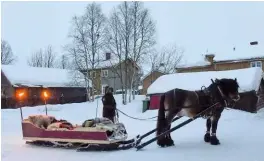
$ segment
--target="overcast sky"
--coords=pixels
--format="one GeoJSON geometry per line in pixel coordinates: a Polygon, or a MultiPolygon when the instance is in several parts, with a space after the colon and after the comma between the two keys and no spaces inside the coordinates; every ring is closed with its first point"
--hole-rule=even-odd
{"type": "MultiPolygon", "coordinates": [[[[175,43],[185,48],[185,58],[192,62],[197,59],[208,50],[210,52],[217,52],[223,54],[224,49],[231,50],[233,46],[240,48],[247,47],[250,41],[259,41],[259,45],[264,56],[264,2],[145,2],[145,7],[149,8],[152,18],[156,21],[158,42],[158,47],[170,44],[175,43]]],[[[34,51],[44,47],[50,44],[54,46],[56,50],[59,54],[63,53],[62,46],[68,42],[67,36],[70,25],[70,20],[74,14],[82,14],[87,4],[92,2],[4,2],[2,3],[2,14],[2,38],[8,41],[12,47],[14,54],[18,55],[19,59],[18,65],[24,65],[28,56],[34,51]]],[[[120,2],[100,2],[103,12],[108,16],[113,7],[118,5],[120,2]]]]}

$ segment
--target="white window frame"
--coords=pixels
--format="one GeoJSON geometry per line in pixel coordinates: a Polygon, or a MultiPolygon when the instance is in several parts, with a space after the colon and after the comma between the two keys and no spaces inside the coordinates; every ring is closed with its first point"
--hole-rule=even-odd
{"type": "Polygon", "coordinates": [[[108,86],[107,84],[102,84],[101,87],[101,94],[105,94],[105,92],[104,88],[108,86]]]}
{"type": "Polygon", "coordinates": [[[108,70],[102,70],[102,77],[108,77],[108,70]],[[106,74],[105,75],[105,73],[106,73],[106,74]]]}
{"type": "Polygon", "coordinates": [[[90,77],[93,78],[91,77],[96,78],[96,72],[94,71],[90,71],[90,77]]]}
{"type": "Polygon", "coordinates": [[[261,67],[262,69],[262,61],[253,61],[255,62],[250,62],[250,67],[261,67]]]}

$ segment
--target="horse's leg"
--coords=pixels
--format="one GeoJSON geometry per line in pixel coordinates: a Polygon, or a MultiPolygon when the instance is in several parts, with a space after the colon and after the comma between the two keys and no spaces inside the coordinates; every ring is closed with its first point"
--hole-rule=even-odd
{"type": "Polygon", "coordinates": [[[204,136],[204,141],[206,142],[210,142],[210,136],[211,122],[211,118],[208,118],[206,121],[206,134],[204,136]]]}
{"type": "MultiPolygon", "coordinates": [[[[168,109],[167,103],[165,101],[165,95],[162,95],[160,101],[160,108],[158,110],[157,127],[156,125],[157,129],[157,130],[156,134],[157,136],[163,133],[166,129],[167,123],[166,121],[165,110],[167,114],[169,112],[168,109]],[[165,108],[165,103],[166,105],[166,111],[165,108]]],[[[157,144],[162,147],[164,147],[166,144],[166,140],[165,136],[164,136],[157,138],[157,144]]]]}
{"type": "MultiPolygon", "coordinates": [[[[161,134],[167,130],[170,129],[170,125],[172,121],[172,120],[177,113],[177,109],[170,104],[168,100],[165,101],[165,95],[162,95],[160,101],[160,107],[158,113],[157,128],[157,132],[156,134],[157,136],[161,134]]],[[[173,145],[173,141],[170,136],[171,135],[167,134],[163,136],[158,138],[157,140],[157,144],[162,147],[166,146],[170,146],[173,145]]]]}
{"type": "MultiPolygon", "coordinates": [[[[167,122],[167,126],[166,130],[169,130],[171,128],[171,124],[174,117],[175,117],[179,110],[177,109],[176,108],[173,112],[169,112],[166,117],[167,122]]],[[[171,137],[170,133],[169,133],[165,135],[165,145],[168,146],[173,146],[174,144],[174,142],[171,137]]]]}
{"type": "Polygon", "coordinates": [[[212,145],[216,145],[220,144],[220,143],[216,135],[217,128],[219,119],[220,119],[221,114],[213,116],[211,121],[212,123],[212,132],[211,130],[212,134],[211,132],[210,142],[212,145]]]}

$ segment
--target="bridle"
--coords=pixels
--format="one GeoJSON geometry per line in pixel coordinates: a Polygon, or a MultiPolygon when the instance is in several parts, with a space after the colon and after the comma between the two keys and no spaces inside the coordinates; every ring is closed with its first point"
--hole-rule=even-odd
{"type": "MultiPolygon", "coordinates": [[[[218,84],[217,82],[216,84],[217,90],[218,90],[225,104],[226,109],[227,108],[229,104],[227,103],[230,101],[227,101],[231,99],[234,103],[232,109],[234,107],[236,103],[240,100],[240,96],[239,94],[237,99],[227,98],[229,97],[225,96],[222,90],[218,84]]],[[[212,83],[216,83],[212,80],[211,78],[212,83]]]]}

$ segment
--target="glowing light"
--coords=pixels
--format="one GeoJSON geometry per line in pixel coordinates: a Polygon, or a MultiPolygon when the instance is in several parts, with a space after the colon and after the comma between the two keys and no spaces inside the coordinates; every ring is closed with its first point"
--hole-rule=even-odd
{"type": "Polygon", "coordinates": [[[45,98],[43,99],[47,99],[49,96],[49,92],[45,90],[44,92],[43,90],[43,95],[41,95],[45,98]]]}
{"type": "Polygon", "coordinates": [[[22,92],[17,95],[20,97],[24,96],[24,92],[22,92]]]}

